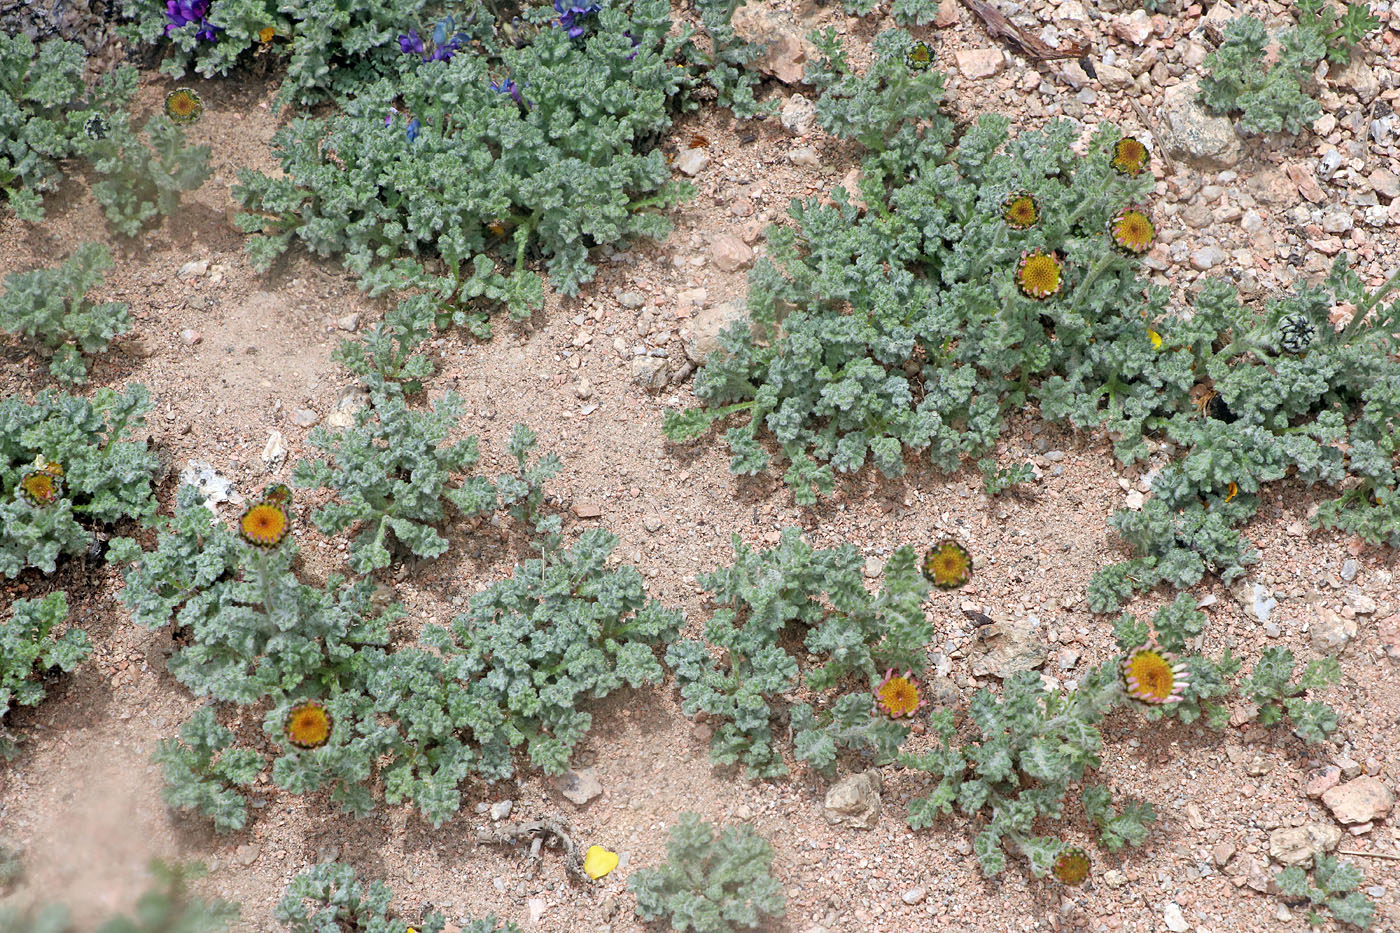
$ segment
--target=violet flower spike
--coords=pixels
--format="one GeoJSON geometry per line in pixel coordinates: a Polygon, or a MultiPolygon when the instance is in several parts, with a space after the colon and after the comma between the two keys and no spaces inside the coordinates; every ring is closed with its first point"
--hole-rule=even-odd
{"type": "Polygon", "coordinates": [[[586,16],[597,13],[601,9],[599,5],[591,3],[585,4],[578,3],[571,0],[554,0],[554,8],[560,15],[558,22],[559,27],[565,29],[570,38],[579,38],[584,33],[584,26],[577,21],[586,16]]]}
{"type": "Polygon", "coordinates": [[[409,143],[413,143],[419,136],[422,124],[418,118],[413,118],[407,126],[406,136],[409,143]]]}
{"type": "Polygon", "coordinates": [[[203,26],[195,35],[196,40],[202,40],[212,42],[216,41],[216,28],[206,22],[210,7],[210,0],[167,0],[166,9],[168,22],[164,28],[167,36],[176,30],[190,24],[203,26]]]}
{"type": "Polygon", "coordinates": [[[490,82],[490,89],[498,93],[509,94],[518,105],[524,105],[524,103],[519,86],[511,78],[507,78],[500,82],[490,82]]]}
{"type": "Polygon", "coordinates": [[[416,30],[411,27],[407,35],[399,35],[398,40],[403,54],[414,53],[421,55],[424,53],[424,45],[422,40],[417,33],[416,30]]]}

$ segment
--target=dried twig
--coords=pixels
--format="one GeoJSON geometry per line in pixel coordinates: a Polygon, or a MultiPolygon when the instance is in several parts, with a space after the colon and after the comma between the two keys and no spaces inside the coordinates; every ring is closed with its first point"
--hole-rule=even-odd
{"type": "Polygon", "coordinates": [[[1369,852],[1346,850],[1339,850],[1337,854],[1350,856],[1400,861],[1400,855],[1385,853],[1369,852]]]}
{"type": "Polygon", "coordinates": [[[1176,167],[1168,152],[1162,136],[1159,132],[1155,123],[1143,107],[1135,99],[1129,98],[1129,102],[1132,106],[1139,119],[1147,128],[1152,137],[1170,175],[1176,175],[1176,167]]]}
{"type": "Polygon", "coordinates": [[[570,827],[567,821],[560,819],[545,819],[528,822],[504,824],[498,827],[485,827],[477,833],[477,844],[507,845],[532,840],[529,858],[538,862],[541,843],[556,845],[564,850],[566,874],[574,881],[585,882],[589,880],[583,869],[582,854],[570,836],[570,827]]]}
{"type": "Polygon", "coordinates": [[[1089,50],[1087,45],[1077,45],[1055,49],[1036,36],[1023,30],[1008,20],[999,10],[982,0],[962,0],[963,4],[981,19],[989,37],[1006,39],[1027,56],[1036,60],[1047,61],[1083,57],[1089,50]]]}

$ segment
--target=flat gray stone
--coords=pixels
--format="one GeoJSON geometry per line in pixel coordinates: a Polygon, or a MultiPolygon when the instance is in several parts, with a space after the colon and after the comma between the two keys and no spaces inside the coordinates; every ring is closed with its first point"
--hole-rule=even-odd
{"type": "Polygon", "coordinates": [[[1166,143],[1171,155],[1181,158],[1202,169],[1224,169],[1237,165],[1243,156],[1243,147],[1228,117],[1210,115],[1196,100],[1199,90],[1198,80],[1192,76],[1166,90],[1158,116],[1170,141],[1166,143]]]}
{"type": "Polygon", "coordinates": [[[1286,867],[1295,866],[1307,868],[1313,864],[1315,856],[1335,850],[1343,835],[1342,830],[1335,825],[1322,823],[1310,823],[1302,826],[1282,828],[1271,832],[1269,839],[1269,854],[1274,861],[1286,867]]]}
{"type": "Polygon", "coordinates": [[[565,798],[576,805],[582,807],[602,793],[603,788],[597,776],[596,769],[591,766],[576,771],[572,769],[555,778],[555,784],[565,798]]]}
{"type": "Polygon", "coordinates": [[[878,771],[872,770],[847,777],[830,788],[824,799],[824,815],[829,824],[859,829],[873,829],[879,820],[881,804],[880,792],[881,779],[878,771]]]}

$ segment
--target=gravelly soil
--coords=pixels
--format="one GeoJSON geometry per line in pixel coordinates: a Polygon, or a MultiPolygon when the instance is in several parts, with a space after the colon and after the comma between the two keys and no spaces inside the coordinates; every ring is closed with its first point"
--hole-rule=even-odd
{"type": "MultiPolygon", "coordinates": [[[[170,635],[136,628],[116,599],[122,582],[111,570],[66,564],[51,579],[32,574],[0,585],[6,600],[64,588],[96,651],[40,708],[10,717],[30,741],[22,757],[0,769],[0,833],[25,849],[28,874],[20,895],[67,900],[84,926],[135,901],[150,856],[202,859],[215,869],[200,888],[244,903],[239,930],[271,930],[271,908],[289,878],[319,859],[337,857],[390,884],[410,913],[429,903],[455,919],[492,912],[537,930],[638,930],[626,876],[660,859],[668,826],[687,808],[715,821],[747,820],[773,841],[791,903],[781,931],[1162,929],[1168,902],[1197,930],[1305,929],[1300,910],[1281,920],[1277,899],[1250,890],[1266,864],[1270,829],[1331,818],[1300,790],[1310,768],[1345,753],[1395,787],[1400,696],[1379,632],[1400,604],[1395,552],[1304,528],[1311,493],[1285,485],[1247,532],[1265,555],[1250,577],[1275,591],[1280,635],[1272,639],[1220,584],[1199,591],[1215,598],[1206,648],[1253,655],[1270,643],[1313,657],[1305,629],[1321,607],[1353,612],[1359,594],[1377,603],[1342,659],[1344,682],[1327,696],[1344,720],[1338,748],[1310,749],[1285,733],[1233,728],[1220,735],[1185,726],[1139,728],[1126,714],[1110,721],[1102,776],[1119,792],[1157,801],[1162,816],[1145,849],[1099,857],[1096,883],[1072,892],[1030,879],[1018,864],[993,882],[979,876],[964,818],[916,835],[904,825],[904,806],[927,788],[921,775],[886,767],[881,823],[868,833],[828,827],[821,806],[828,783],[802,770],[784,782],[750,785],[709,767],[703,731],[682,717],[674,688],[621,694],[596,705],[594,728],[575,763],[596,765],[605,793],[580,810],[539,776],[470,791],[464,814],[437,831],[401,807],[355,822],[320,798],[300,799],[260,785],[248,829],[226,837],[164,808],[150,751],[199,705],[164,671],[170,635]],[[513,799],[512,820],[564,815],[583,840],[621,852],[621,868],[588,889],[567,884],[557,855],[533,872],[519,851],[474,845],[486,804],[513,799]],[[1354,583],[1338,577],[1347,556],[1360,564],[1354,583]]],[[[939,635],[930,659],[946,663],[964,701],[983,683],[971,675],[972,628],[959,610],[968,601],[1001,618],[1036,616],[1051,650],[1045,673],[1073,679],[1112,650],[1108,621],[1086,612],[1082,595],[1091,572],[1121,555],[1104,522],[1140,479],[1117,469],[1107,443],[1014,419],[998,452],[1003,463],[1030,457],[1044,473],[1029,496],[987,502],[974,469],[946,477],[918,465],[898,483],[867,472],[842,482],[832,502],[801,510],[773,478],[734,479],[718,446],[669,446],[659,433],[663,410],[692,402],[686,385],[650,396],[630,380],[632,345],[661,346],[679,358],[681,337],[698,309],[744,295],[743,272],[723,273],[707,257],[714,236],[733,232],[762,250],[761,226],[781,219],[789,198],[829,190],[855,165],[854,152],[819,133],[795,140],[772,119],[755,131],[711,111],[680,120],[666,145],[681,151],[698,132],[712,159],[667,241],[629,248],[576,300],[550,295],[544,312],[480,345],[451,333],[430,346],[439,366],[428,391],[459,391],[493,470],[514,422],[527,421],[566,466],[550,487],[566,506],[598,505],[600,519],[567,518],[568,534],[601,522],[621,536],[620,557],[641,567],[653,595],[685,611],[693,632],[707,615],[694,575],[730,560],[729,536],[771,545],[782,527],[800,525],[819,547],[852,541],[873,558],[953,532],[979,556],[973,584],[928,601],[939,635]],[[818,149],[819,166],[793,165],[788,154],[805,145],[818,149]],[[641,308],[623,308],[619,293],[641,294],[641,308]]],[[[273,169],[271,83],[231,80],[199,83],[207,110],[191,137],[214,146],[215,177],[173,217],[135,243],[111,241],[81,178],[66,185],[40,228],[0,217],[0,271],[32,268],[97,235],[122,256],[100,297],[130,302],[137,323],[93,369],[96,384],[146,383],[157,403],[147,428],[177,470],[192,458],[214,462],[246,495],[290,471],[266,472],[259,455],[273,429],[285,435],[290,463],[313,453],[290,413],[308,407],[323,420],[351,379],[330,360],[347,314],[373,321],[385,306],[362,296],[336,264],[295,255],[264,276],[253,273],[225,216],[236,168],[273,169]],[[209,260],[203,274],[177,275],[189,260],[209,260]]],[[[1333,84],[1325,90],[1324,134],[1249,141],[1243,162],[1225,172],[1156,168],[1163,243],[1151,255],[1157,278],[1182,293],[1195,251],[1218,245],[1230,260],[1216,269],[1261,292],[1323,269],[1334,246],[1355,251],[1373,281],[1394,262],[1398,221],[1331,234],[1311,212],[1356,214],[1375,169],[1398,170],[1396,147],[1367,140],[1370,118],[1400,95],[1400,73],[1384,64],[1400,42],[1400,9],[1365,47],[1381,89],[1369,103],[1333,84]],[[1311,204],[1318,155],[1335,146],[1350,160],[1311,204]]],[[[1129,12],[1029,3],[1026,12],[1139,77],[1130,89],[1072,88],[1058,67],[1011,59],[997,75],[974,80],[958,75],[954,53],[995,46],[965,8],[937,35],[938,64],[951,72],[951,107],[961,116],[997,109],[1028,129],[1059,113],[1138,128],[1125,93],[1152,112],[1163,89],[1194,68],[1198,7],[1151,19],[1156,34],[1139,47],[1113,31],[1129,12]]],[[[445,623],[467,596],[508,573],[519,550],[491,533],[452,527],[449,554],[391,579],[414,624],[445,623]]],[[[1400,925],[1400,861],[1359,859],[1381,907],[1378,930],[1400,925]]],[[[0,386],[26,395],[46,385],[40,367],[14,343],[0,343],[0,386]]],[[[304,525],[297,531],[310,574],[337,569],[342,548],[304,525]]],[[[836,5],[812,10],[808,24],[835,24],[861,52],[881,23],[844,18],[836,5]]],[[[1400,854],[1400,829],[1387,820],[1341,845],[1344,850],[1400,854]]],[[[139,105],[153,111],[171,82],[146,73],[139,105]]],[[[762,95],[783,100],[796,89],[769,81],[762,95]]],[[[1131,607],[1142,616],[1162,603],[1160,594],[1131,607]]],[[[1073,819],[1067,832],[1087,842],[1089,827],[1073,819]]],[[[159,489],[163,506],[174,497],[173,473],[159,489]]]]}

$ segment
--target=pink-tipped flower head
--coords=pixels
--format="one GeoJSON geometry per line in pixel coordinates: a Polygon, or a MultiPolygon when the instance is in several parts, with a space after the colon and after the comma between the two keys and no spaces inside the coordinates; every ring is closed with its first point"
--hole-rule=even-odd
{"type": "Polygon", "coordinates": [[[1189,683],[1189,674],[1185,663],[1177,659],[1175,655],[1150,642],[1128,654],[1122,665],[1122,675],[1129,695],[1136,700],[1151,704],[1163,704],[1179,702],[1184,698],[1184,691],[1189,683]]]}
{"type": "Polygon", "coordinates": [[[894,676],[893,669],[889,669],[875,692],[876,705],[880,712],[893,719],[897,719],[911,716],[924,705],[924,700],[920,695],[917,682],[911,671],[899,676],[894,676]]]}

